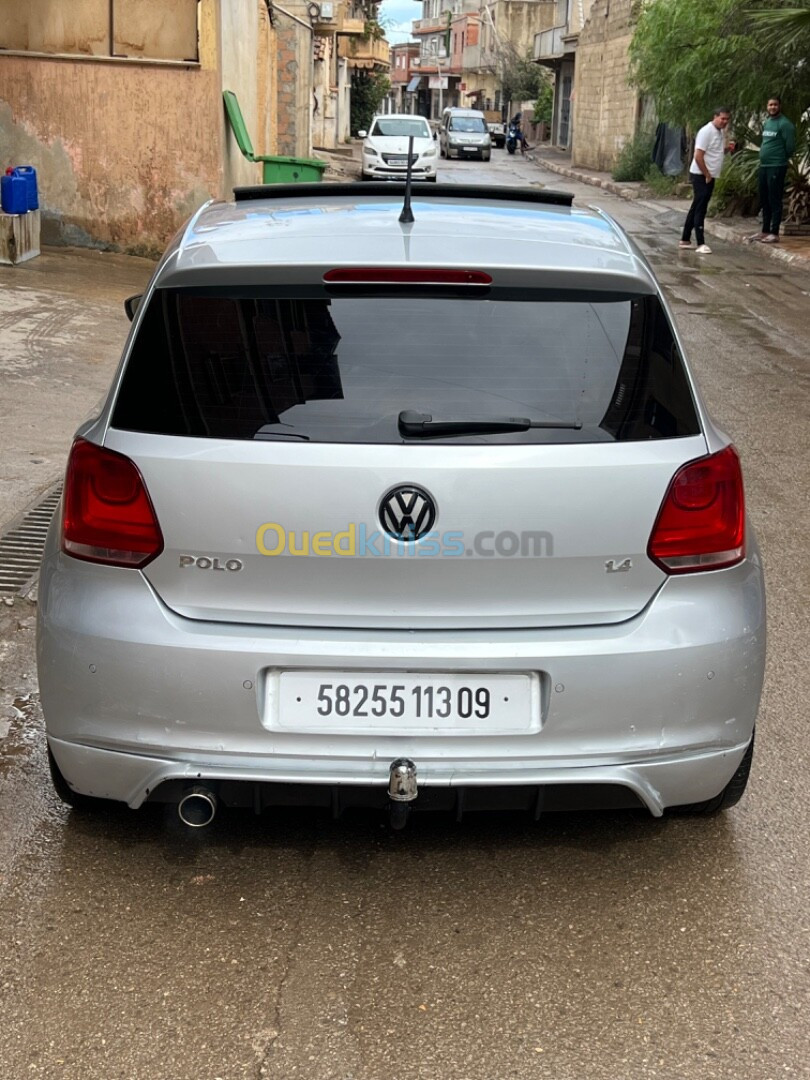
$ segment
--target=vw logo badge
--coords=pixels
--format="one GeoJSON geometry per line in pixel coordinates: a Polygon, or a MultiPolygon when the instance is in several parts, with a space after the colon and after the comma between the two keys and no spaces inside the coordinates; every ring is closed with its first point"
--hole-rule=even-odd
{"type": "Polygon", "coordinates": [[[387,492],[381,501],[379,509],[379,518],[383,529],[389,536],[404,542],[413,542],[431,531],[436,519],[436,506],[431,496],[423,489],[414,485],[400,485],[387,492]]]}

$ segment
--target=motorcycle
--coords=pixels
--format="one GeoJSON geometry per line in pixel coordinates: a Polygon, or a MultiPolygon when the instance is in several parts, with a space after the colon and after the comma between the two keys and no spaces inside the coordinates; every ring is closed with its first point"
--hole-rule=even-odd
{"type": "Polygon", "coordinates": [[[520,129],[513,123],[509,125],[505,146],[507,151],[510,155],[514,155],[521,137],[520,129]]]}

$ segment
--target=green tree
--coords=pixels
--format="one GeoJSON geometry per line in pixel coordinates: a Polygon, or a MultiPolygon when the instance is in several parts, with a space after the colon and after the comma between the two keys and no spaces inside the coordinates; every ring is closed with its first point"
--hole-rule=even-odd
{"type": "Polygon", "coordinates": [[[350,124],[352,132],[356,134],[360,130],[367,130],[373,117],[379,106],[390,90],[390,81],[386,74],[382,72],[356,69],[352,76],[351,89],[350,124]]]}
{"type": "Polygon", "coordinates": [[[496,77],[501,90],[502,100],[506,103],[517,103],[536,100],[548,83],[548,79],[545,69],[533,62],[530,56],[521,54],[511,41],[498,40],[490,57],[488,68],[496,77]]]}
{"type": "Polygon", "coordinates": [[[550,128],[552,120],[554,92],[550,80],[547,80],[540,90],[535,101],[533,115],[532,119],[535,124],[545,123],[550,128]]]}
{"type": "Polygon", "coordinates": [[[751,15],[753,24],[762,28],[769,44],[776,49],[793,51],[797,48],[806,56],[810,55],[810,0],[806,0],[802,6],[790,8],[769,8],[751,7],[751,15]]]}
{"type": "MultiPolygon", "coordinates": [[[[801,34],[795,34],[776,50],[769,40],[770,32],[759,17],[754,17],[752,0],[644,0],[630,49],[631,75],[636,87],[655,98],[659,119],[695,130],[712,117],[713,109],[719,105],[731,108],[734,131],[745,129],[752,118],[760,114],[768,97],[777,92],[782,97],[784,112],[798,117],[810,101],[810,70],[801,34]]],[[[783,0],[759,0],[755,7],[770,19],[785,12],[783,0]]]]}

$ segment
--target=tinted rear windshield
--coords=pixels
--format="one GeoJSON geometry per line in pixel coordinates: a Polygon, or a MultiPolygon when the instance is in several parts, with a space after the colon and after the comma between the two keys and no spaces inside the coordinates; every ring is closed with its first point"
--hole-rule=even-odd
{"type": "Polygon", "coordinates": [[[512,444],[648,440],[699,434],[700,426],[684,368],[666,316],[656,297],[548,299],[520,299],[405,296],[213,296],[210,291],[165,290],[154,293],[132,348],[111,420],[115,428],[170,435],[244,440],[281,439],[345,443],[407,443],[399,417],[406,411],[441,421],[501,421],[515,417],[550,425],[529,430],[441,435],[436,442],[512,444]]]}

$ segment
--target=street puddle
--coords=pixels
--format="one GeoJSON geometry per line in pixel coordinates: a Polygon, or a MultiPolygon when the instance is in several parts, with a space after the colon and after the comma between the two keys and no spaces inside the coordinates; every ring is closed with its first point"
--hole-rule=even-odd
{"type": "Polygon", "coordinates": [[[4,773],[13,761],[28,754],[33,746],[39,742],[43,736],[38,694],[29,694],[16,697],[5,708],[6,715],[0,719],[0,774],[4,773]]]}

